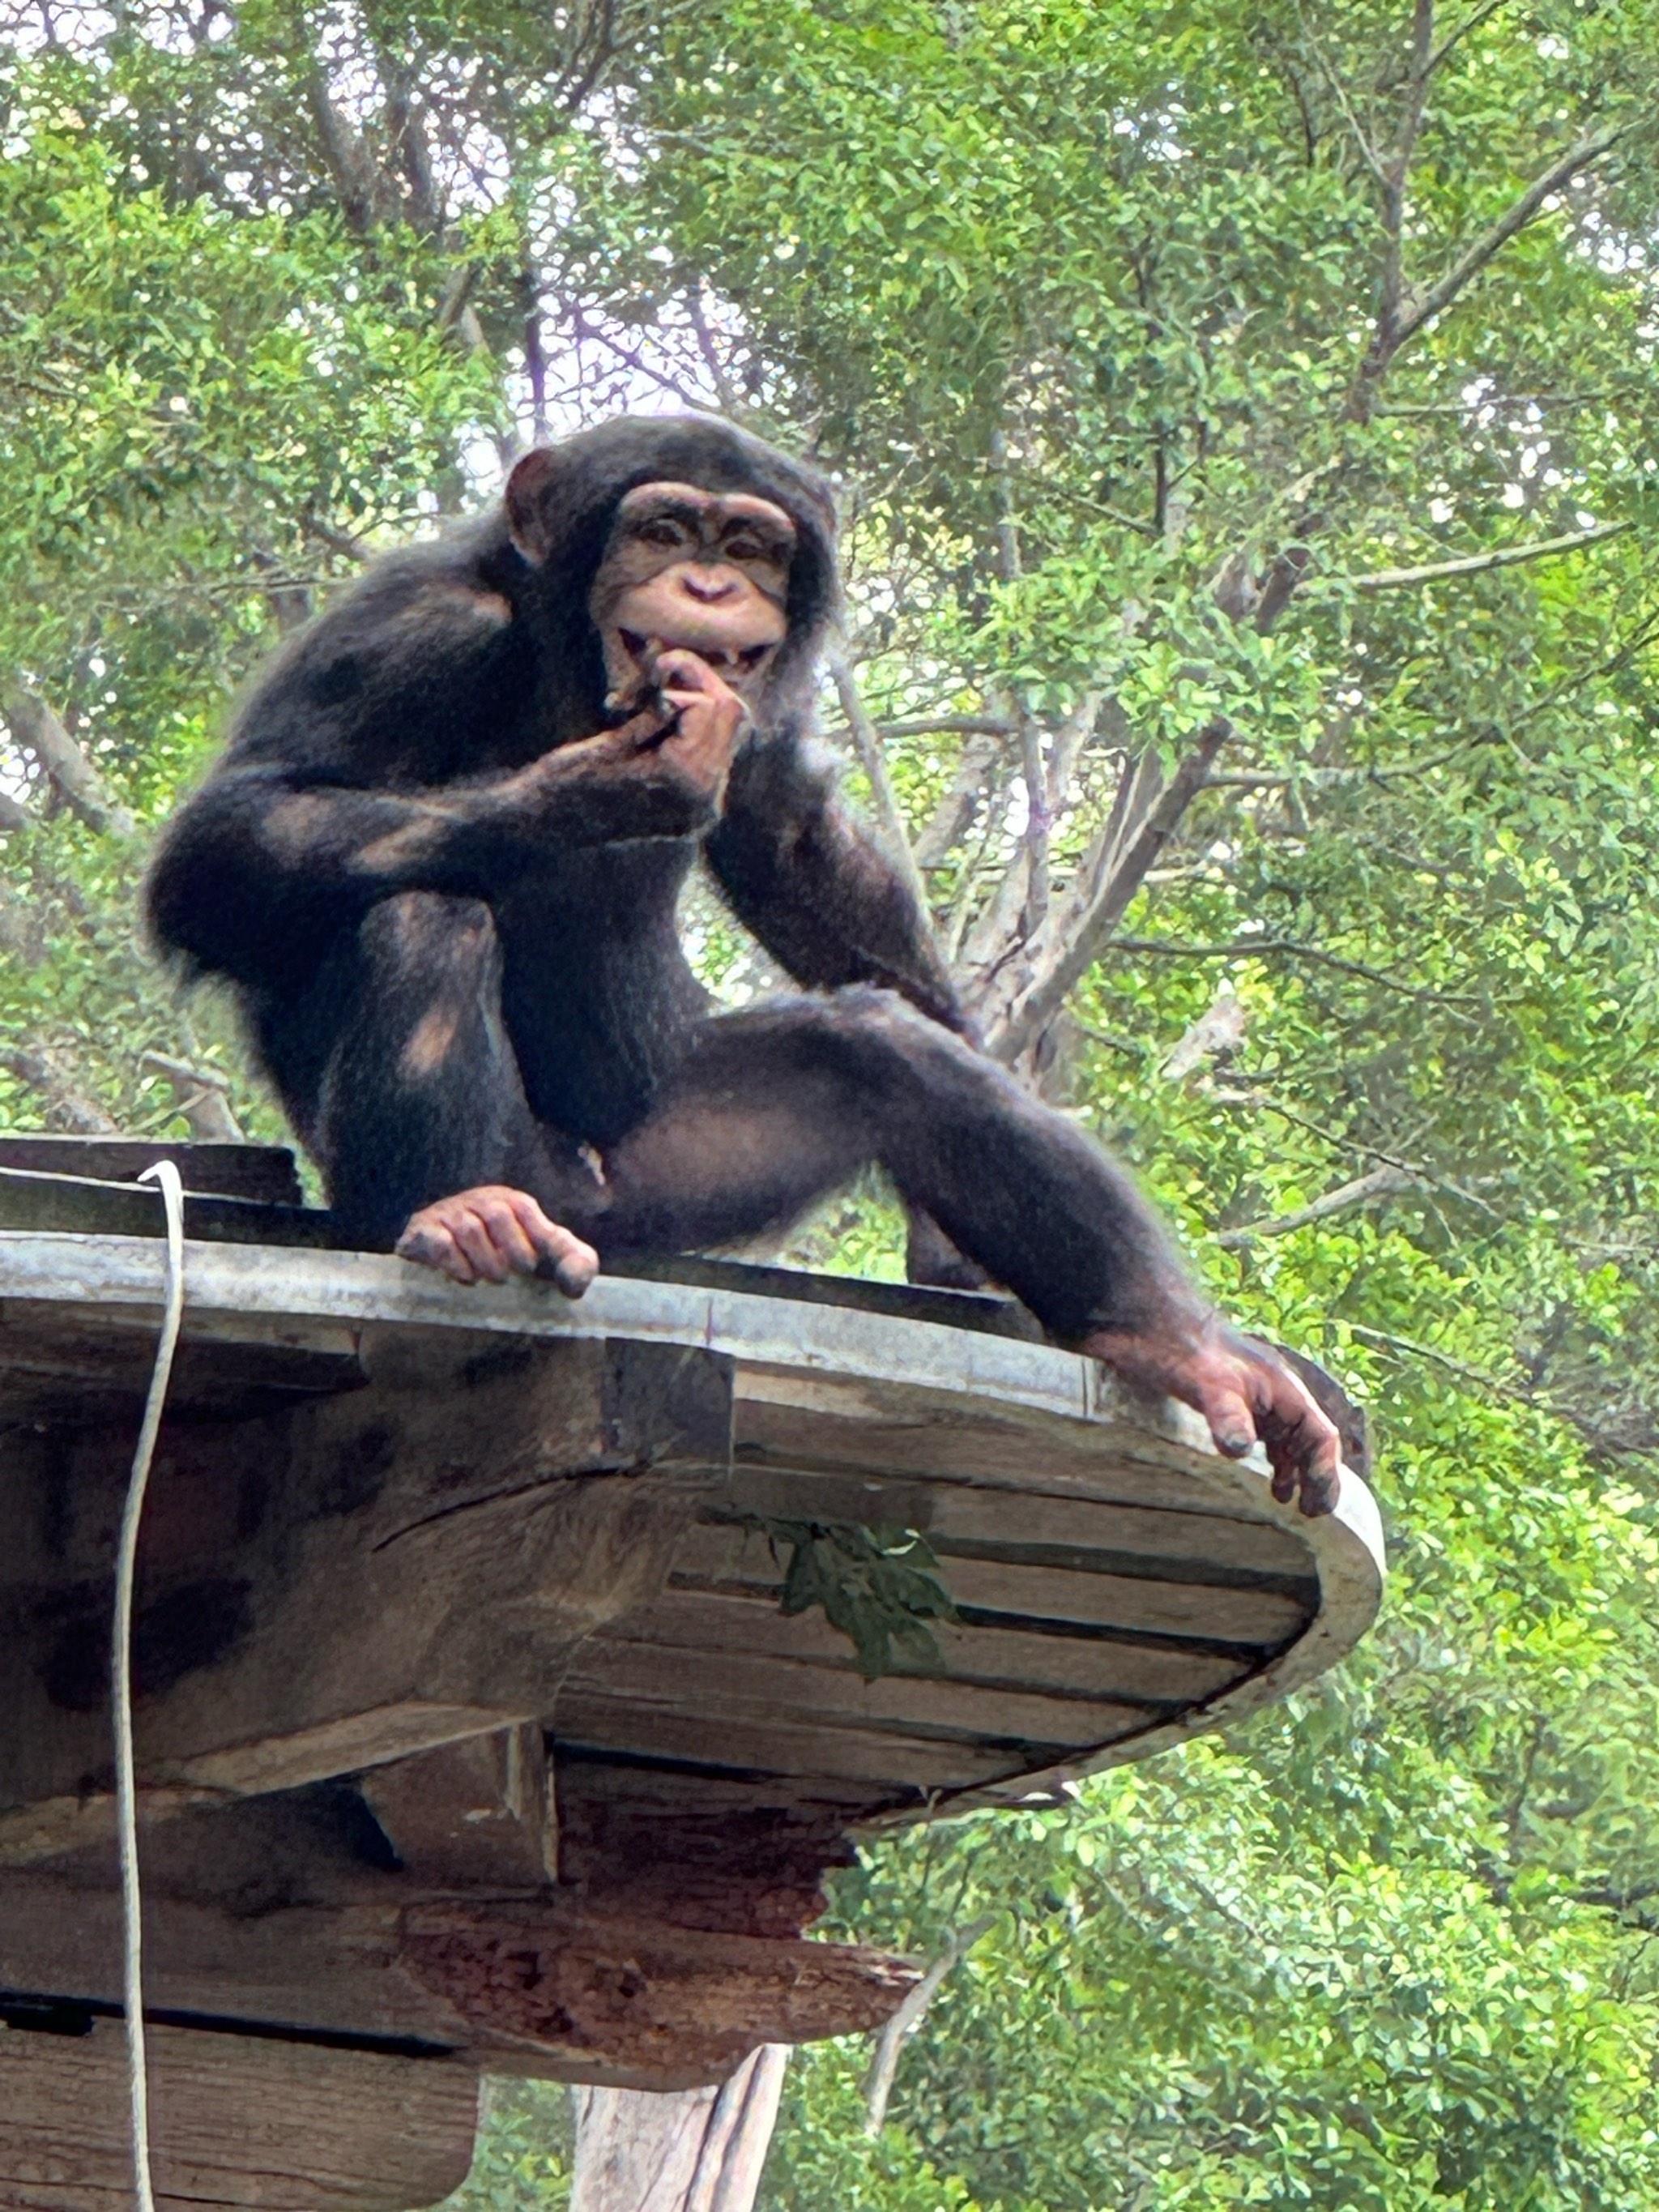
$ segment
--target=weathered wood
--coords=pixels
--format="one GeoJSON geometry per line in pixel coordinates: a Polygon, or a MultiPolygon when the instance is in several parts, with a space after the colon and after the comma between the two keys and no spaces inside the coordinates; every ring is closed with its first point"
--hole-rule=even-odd
{"type": "MultiPolygon", "coordinates": [[[[1253,1662],[1238,1656],[1186,1650],[1178,1646],[934,1621],[927,1624],[942,1658],[940,1675],[902,1652],[895,1654],[893,1680],[916,1675],[1006,1692],[1131,1705],[1158,1713],[1204,1702],[1246,1676],[1253,1662]]],[[[690,1683],[698,1654],[737,1654],[851,1664],[852,1645],[817,1612],[786,1618],[773,1590],[712,1594],[683,1587],[671,1575],[669,1589],[648,1606],[626,1616],[615,1632],[630,1640],[659,1646],[664,1670],[690,1683]]],[[[596,1635],[592,1663],[613,1632],[606,1628],[596,1635]]]]}
{"type": "Polygon", "coordinates": [[[469,2047],[500,2070],[514,2070],[513,2054],[541,2062],[562,2061],[574,2078],[659,2077],[665,2085],[687,2086],[725,2076],[762,2041],[799,2042],[872,2030],[881,2025],[917,1978],[914,1966],[856,1947],[712,1932],[599,1915],[580,1917],[552,1910],[452,1905],[412,1908],[404,1917],[399,1957],[467,2023],[469,2047]]]}
{"type": "MultiPolygon", "coordinates": [[[[915,1981],[913,1967],[869,1950],[801,1939],[792,1899],[778,1934],[698,1926],[591,1906],[571,1890],[541,1899],[410,1899],[398,1875],[365,1876],[362,1903],[276,1907],[257,1916],[157,1896],[146,1902],[146,2002],[152,2017],[258,2038],[280,2033],[431,2054],[465,2053],[487,2071],[669,2089],[721,2079],[758,2044],[861,2033],[880,2025],[915,1981]]],[[[0,2015],[25,1998],[72,2023],[119,2009],[120,1934],[117,1898],[33,1873],[0,1874],[0,2015]]]]}
{"type": "Polygon", "coordinates": [[[293,1152],[289,1147],[234,1142],[187,1142],[144,1139],[7,1133],[0,1136],[0,1168],[123,1182],[133,1182],[143,1170],[162,1158],[176,1164],[186,1191],[239,1198],[276,1206],[298,1206],[303,1196],[293,1152]]]}
{"type": "MultiPolygon", "coordinates": [[[[62,1231],[89,1235],[161,1236],[165,1226],[159,1190],[153,1185],[92,1180],[52,1172],[0,1168],[0,1228],[15,1231],[62,1231]]],[[[331,1218],[320,1211],[224,1195],[185,1194],[185,1234],[192,1239],[324,1247],[331,1240],[331,1218]]]]}
{"type": "Polygon", "coordinates": [[[557,1878],[557,1821],[544,1733],[539,1723],[522,1723],[512,1729],[468,1739],[371,1771],[360,1780],[361,1793],[408,1875],[416,1881],[445,1887],[485,1887],[496,1893],[541,1889],[557,1878]]]}
{"type": "MultiPolygon", "coordinates": [[[[142,1551],[136,1636],[140,1783],[161,1790],[283,1790],[536,1717],[551,1700],[572,1650],[594,1627],[659,1589],[682,1527],[728,1468],[730,1369],[715,1353],[594,1343],[505,1348],[427,1389],[386,1383],[254,1422],[174,1425],[157,1456],[142,1551]]],[[[89,1433],[39,1453],[8,1516],[13,1542],[0,1566],[0,1601],[11,1631],[0,1644],[0,1707],[9,1715],[0,1768],[0,1857],[49,1848],[56,1821],[65,1849],[86,1838],[90,1802],[107,1797],[108,1736],[105,1685],[109,1564],[131,1440],[125,1431],[89,1433]]]]}
{"type": "Polygon", "coordinates": [[[670,2096],[599,2088],[578,2092],[576,2154],[570,2212],[752,2212],[777,2115],[789,2047],[769,2045],[750,2056],[725,2083],[670,2096]]]}
{"type": "Polygon", "coordinates": [[[597,1692],[562,1695],[558,1711],[559,1743],[675,1760],[689,1770],[777,1778],[795,1777],[809,1798],[820,1784],[862,1783],[870,1811],[925,1803],[930,1796],[1006,1778],[1025,1765],[1038,1765],[1006,1744],[942,1747],[913,1734],[833,1728],[814,1719],[775,1718],[763,1711],[736,1719],[687,1711],[684,1703],[646,1706],[623,1694],[597,1692]]]}
{"type": "Polygon", "coordinates": [[[750,1407],[742,1405],[730,1502],[734,1511],[768,1516],[915,1528],[936,1547],[973,1557],[967,1546],[986,1544],[1026,1552],[1039,1545],[1054,1563],[1107,1571],[1148,1573],[1162,1579],[1213,1580],[1218,1585],[1276,1587],[1271,1577],[1286,1578],[1305,1589],[1311,1578],[1308,1548],[1295,1532],[1267,1520],[1170,1510],[1076,1495],[1051,1495],[1042,1488],[1041,1468],[1029,1475],[1012,1457],[998,1486],[967,1479],[957,1466],[939,1474],[925,1469],[910,1477],[823,1470],[797,1453],[797,1463],[756,1463],[750,1407]],[[1070,1561],[1055,1556],[1067,1549],[1082,1555],[1070,1561]]]}
{"type": "MultiPolygon", "coordinates": [[[[267,2212],[386,2212],[435,2203],[459,2185],[471,2166],[477,2106],[477,2073],[465,2061],[410,2058],[152,2026],[149,2050],[154,2173],[158,2203],[167,2212],[222,2206],[267,2212]]],[[[125,2212],[132,2201],[125,2041],[118,2021],[98,2020],[85,2034],[0,2032],[0,2212],[125,2212]]]]}
{"type": "MultiPolygon", "coordinates": [[[[1219,1588],[1202,1582],[1164,1581],[1109,1573],[1083,1573],[1062,1567],[953,1557],[941,1560],[941,1578],[957,1605],[1023,1620],[1071,1622],[1276,1650],[1304,1626],[1316,1607],[1317,1584],[1313,1583],[1305,1601],[1261,1589],[1219,1588]]],[[[675,1554],[675,1587],[781,1592],[782,1571],[766,1533],[740,1527],[702,1525],[688,1531],[675,1554]]]]}
{"type": "Polygon", "coordinates": [[[694,1668],[660,1645],[620,1632],[597,1638],[577,1655],[550,1717],[556,1729],[566,1705],[597,1697],[620,1698],[638,1711],[680,1710],[692,1704],[702,1716],[745,1728],[751,1721],[775,1719],[857,1733],[873,1731],[973,1747],[1034,1745],[1058,1756],[1081,1746],[1104,1743],[1147,1723],[1145,1707],[1074,1698],[1054,1698],[1010,1688],[991,1691],[932,1676],[887,1675],[868,1682],[859,1673],[843,1638],[843,1654],[829,1658],[742,1651],[699,1654],[694,1668]]]}

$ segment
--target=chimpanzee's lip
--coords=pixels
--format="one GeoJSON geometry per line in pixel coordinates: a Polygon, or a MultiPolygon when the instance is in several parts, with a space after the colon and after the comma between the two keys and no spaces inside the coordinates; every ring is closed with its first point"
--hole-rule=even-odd
{"type": "MultiPolygon", "coordinates": [[[[775,647],[774,641],[765,641],[750,647],[740,648],[718,648],[696,641],[665,638],[659,641],[663,650],[685,650],[692,653],[728,681],[753,672],[775,647]]],[[[642,635],[624,628],[618,631],[621,643],[635,664],[644,670],[649,641],[642,635]]]]}

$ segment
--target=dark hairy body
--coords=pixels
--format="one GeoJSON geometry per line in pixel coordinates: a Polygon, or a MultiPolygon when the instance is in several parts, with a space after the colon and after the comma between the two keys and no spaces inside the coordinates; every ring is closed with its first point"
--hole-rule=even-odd
{"type": "Polygon", "coordinates": [[[814,663],[836,601],[832,501],[813,473],[720,422],[619,420],[520,462],[501,508],[465,532],[386,558],[277,656],[250,695],[215,770],[167,829],[148,888],[154,933],[197,969],[231,979],[293,1124],[323,1169],[343,1231],[470,1281],[542,1266],[575,1295],[609,1256],[732,1245],[776,1228],[872,1161],[988,1275],[1017,1292],[1054,1335],[1200,1407],[1225,1450],[1267,1441],[1280,1494],[1323,1510],[1335,1495],[1335,1434],[1279,1361],[1222,1327],[1194,1291],[1157,1220],[1111,1159],[974,1048],[951,982],[908,887],[806,748],[814,663]],[[676,916],[687,875],[698,864],[804,994],[716,1013],[684,957],[676,916]]]}

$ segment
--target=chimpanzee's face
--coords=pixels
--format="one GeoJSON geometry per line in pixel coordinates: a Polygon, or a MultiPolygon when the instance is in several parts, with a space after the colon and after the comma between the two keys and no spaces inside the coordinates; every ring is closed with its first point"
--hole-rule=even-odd
{"type": "Polygon", "coordinates": [[[729,686],[753,702],[763,692],[767,673],[786,635],[789,565],[796,541],[795,526],[782,507],[748,494],[717,494],[688,484],[664,482],[640,485],[623,498],[590,595],[589,611],[601,635],[611,704],[631,705],[651,688],[655,658],[666,648],[687,648],[706,661],[729,686]]]}

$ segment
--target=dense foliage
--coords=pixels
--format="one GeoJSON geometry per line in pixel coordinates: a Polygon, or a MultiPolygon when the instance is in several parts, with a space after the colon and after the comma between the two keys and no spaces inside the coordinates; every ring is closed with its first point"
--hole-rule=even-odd
{"type": "MultiPolygon", "coordinates": [[[[881,1846],[841,1888],[836,1918],[865,1939],[925,1950],[992,1916],[906,2051],[884,2132],[864,2138],[858,2049],[803,2055],[767,2187],[776,2212],[1076,2212],[1114,2207],[1638,2208],[1659,2203],[1658,1933],[1659,1110],[1659,716],[1656,716],[1659,13],[1647,0],[1154,3],[1141,0],[737,0],[721,8],[129,5],[117,20],[41,7],[15,21],[0,192],[0,684],[13,742],[0,920],[0,1107],[18,1124],[162,1126],[182,1108],[270,1127],[221,1012],[179,1006],[131,939],[143,831],[203,757],[242,672],[362,550],[489,491],[511,441],[617,404],[718,404],[841,472],[851,514],[849,638],[824,716],[889,827],[907,826],[943,932],[995,1048],[1131,1154],[1232,1309],[1325,1358],[1375,1410],[1395,1571],[1383,1623],[1338,1675],[1245,1728],[1007,1820],[963,1821],[881,1846]],[[1164,806],[1168,838],[1131,867],[1123,832],[1164,806]]],[[[506,2101],[470,2191],[477,2206],[556,2205],[566,2163],[525,2093],[506,2101]]],[[[801,1247],[842,1266],[896,1266],[891,1207],[861,1193],[801,1247]]],[[[708,974],[739,994],[764,968],[710,908],[691,916],[708,974]]]]}

